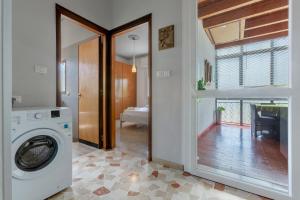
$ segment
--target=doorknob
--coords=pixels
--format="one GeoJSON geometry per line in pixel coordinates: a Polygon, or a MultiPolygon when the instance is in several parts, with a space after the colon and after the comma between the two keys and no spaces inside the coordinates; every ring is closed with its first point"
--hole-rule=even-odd
{"type": "Polygon", "coordinates": [[[79,98],[82,97],[81,93],[78,93],[78,96],[79,98]]]}

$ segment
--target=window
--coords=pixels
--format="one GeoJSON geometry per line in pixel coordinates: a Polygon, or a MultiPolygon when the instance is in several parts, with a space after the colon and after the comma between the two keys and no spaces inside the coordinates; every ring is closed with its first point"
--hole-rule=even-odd
{"type": "Polygon", "coordinates": [[[288,86],[289,79],[288,74],[288,41],[287,37],[247,44],[239,46],[230,47],[217,50],[216,55],[217,66],[216,67],[216,88],[221,89],[234,89],[251,87],[274,86],[288,86]]]}
{"type": "Polygon", "coordinates": [[[259,54],[255,54],[243,56],[243,75],[244,79],[243,83],[244,87],[248,87],[265,86],[270,85],[271,77],[271,64],[270,66],[271,60],[271,54],[269,53],[263,53],[259,54]]]}
{"type": "Polygon", "coordinates": [[[288,99],[283,98],[285,99],[272,98],[274,99],[266,98],[250,98],[232,99],[228,98],[226,99],[216,99],[216,104],[217,108],[220,107],[224,108],[224,110],[222,114],[222,123],[227,124],[234,124],[246,126],[251,125],[251,112],[250,105],[252,104],[259,105],[259,104],[268,106],[269,105],[274,105],[274,107],[279,107],[288,105],[288,99]]]}
{"type": "Polygon", "coordinates": [[[238,58],[231,58],[229,59],[221,59],[217,61],[218,69],[217,74],[218,80],[218,84],[220,89],[235,89],[239,87],[239,70],[240,62],[238,58]]]}
{"type": "Polygon", "coordinates": [[[274,70],[273,75],[274,81],[274,85],[287,85],[288,81],[288,73],[287,66],[289,65],[288,50],[284,50],[280,51],[274,52],[274,70]]]}

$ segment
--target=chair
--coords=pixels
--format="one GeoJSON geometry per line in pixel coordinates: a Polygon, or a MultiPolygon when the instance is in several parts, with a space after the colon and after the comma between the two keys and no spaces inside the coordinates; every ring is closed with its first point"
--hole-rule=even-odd
{"type": "Polygon", "coordinates": [[[250,105],[251,109],[251,131],[255,136],[256,137],[258,136],[257,133],[259,130],[261,133],[265,130],[272,134],[277,131],[279,122],[278,118],[269,116],[263,116],[258,114],[257,106],[253,104],[250,105]]]}

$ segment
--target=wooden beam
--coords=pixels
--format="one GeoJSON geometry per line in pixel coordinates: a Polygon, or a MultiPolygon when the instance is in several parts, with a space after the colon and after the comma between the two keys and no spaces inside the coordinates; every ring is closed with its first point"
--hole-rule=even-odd
{"type": "Polygon", "coordinates": [[[258,16],[277,11],[288,8],[288,0],[264,0],[257,3],[253,4],[234,10],[226,12],[222,14],[211,17],[204,19],[203,20],[203,26],[204,28],[208,28],[228,23],[237,20],[250,18],[258,16]]]}
{"type": "Polygon", "coordinates": [[[285,10],[282,10],[264,15],[248,19],[246,21],[245,29],[247,30],[260,27],[277,23],[281,22],[288,21],[288,9],[283,9],[285,10]]]}
{"type": "Polygon", "coordinates": [[[208,5],[217,1],[221,1],[219,0],[200,0],[196,1],[198,2],[198,7],[204,7],[208,5]]]}
{"type": "Polygon", "coordinates": [[[288,22],[281,22],[279,23],[270,25],[257,28],[248,30],[246,30],[244,36],[245,38],[256,37],[262,35],[278,32],[282,32],[283,31],[288,30],[288,22]]]}
{"type": "Polygon", "coordinates": [[[216,49],[225,48],[227,47],[241,45],[261,41],[273,39],[281,37],[288,36],[288,31],[282,31],[284,32],[275,33],[267,35],[257,37],[249,38],[233,42],[223,44],[215,45],[216,49]]]}
{"type": "Polygon", "coordinates": [[[261,1],[263,0],[219,0],[221,1],[216,1],[208,3],[204,6],[201,6],[201,3],[198,4],[198,17],[202,19],[210,17],[216,15],[233,10],[261,1]]]}

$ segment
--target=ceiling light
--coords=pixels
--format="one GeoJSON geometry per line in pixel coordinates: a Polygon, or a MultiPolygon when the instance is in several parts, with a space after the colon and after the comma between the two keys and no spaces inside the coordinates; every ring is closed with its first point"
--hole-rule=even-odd
{"type": "Polygon", "coordinates": [[[137,35],[129,35],[128,38],[133,41],[133,62],[132,69],[132,73],[136,73],[137,72],[136,63],[136,58],[135,60],[136,55],[134,54],[136,54],[135,49],[135,42],[141,38],[137,35]]]}

